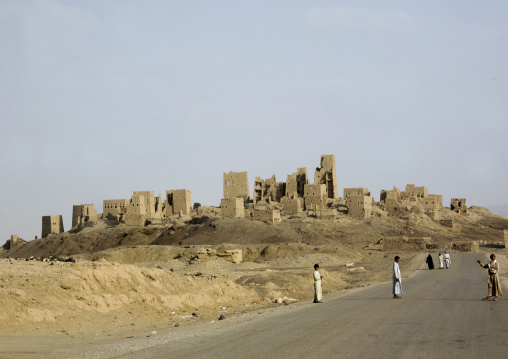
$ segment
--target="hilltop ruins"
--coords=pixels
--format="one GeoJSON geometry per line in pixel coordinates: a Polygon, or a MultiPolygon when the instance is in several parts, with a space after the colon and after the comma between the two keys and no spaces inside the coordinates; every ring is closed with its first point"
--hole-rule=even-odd
{"type": "MultiPolygon", "coordinates": [[[[416,211],[427,215],[434,220],[439,220],[437,213],[443,207],[441,194],[428,194],[426,186],[419,187],[409,183],[403,192],[396,187],[391,190],[381,190],[379,203],[375,201],[368,188],[344,188],[343,197],[339,197],[335,160],[335,155],[321,155],[320,166],[314,171],[314,182],[310,183],[307,167],[297,168],[296,172],[288,175],[286,182],[278,182],[275,175],[267,179],[255,177],[252,198],[249,189],[248,171],[223,173],[223,197],[220,202],[220,214],[226,218],[245,218],[268,222],[280,222],[284,216],[309,216],[321,219],[333,219],[342,214],[358,219],[367,219],[379,213],[373,209],[377,207],[394,216],[407,212],[416,211]]],[[[93,204],[73,205],[72,228],[80,228],[101,219],[117,220],[128,226],[141,226],[166,223],[173,216],[191,215],[200,205],[191,203],[191,191],[186,189],[167,190],[164,197],[155,195],[153,191],[134,191],[130,199],[107,199],[103,201],[103,213],[98,213],[93,204]]],[[[62,215],[42,216],[42,237],[64,232],[62,215]]],[[[451,198],[450,209],[461,214],[467,214],[466,198],[451,198]]]]}

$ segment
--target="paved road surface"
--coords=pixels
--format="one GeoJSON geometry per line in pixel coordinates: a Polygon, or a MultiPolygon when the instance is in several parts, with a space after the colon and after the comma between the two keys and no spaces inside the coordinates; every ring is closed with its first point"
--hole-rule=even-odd
{"type": "MultiPolygon", "coordinates": [[[[499,302],[481,302],[487,291],[486,272],[475,261],[480,258],[484,261],[485,256],[478,254],[452,254],[452,265],[450,269],[427,270],[422,267],[410,278],[403,280],[403,299],[391,299],[391,284],[387,283],[329,300],[322,304],[311,304],[277,315],[255,319],[227,329],[201,335],[127,355],[121,358],[353,358],[478,358],[485,357],[508,358],[508,300],[502,298],[499,302]]],[[[400,264],[404,275],[404,260],[400,264]]],[[[322,284],[326,290],[326,281],[322,284]]]]}

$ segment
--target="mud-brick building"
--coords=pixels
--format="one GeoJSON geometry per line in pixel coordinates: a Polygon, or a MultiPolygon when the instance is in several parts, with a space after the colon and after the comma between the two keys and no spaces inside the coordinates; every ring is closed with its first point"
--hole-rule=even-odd
{"type": "Polygon", "coordinates": [[[287,176],[286,188],[286,192],[285,196],[289,198],[304,198],[304,189],[305,185],[309,183],[307,172],[307,167],[301,167],[303,168],[298,168],[296,172],[287,176]]]}
{"type": "Polygon", "coordinates": [[[192,212],[191,191],[184,189],[180,189],[178,190],[166,190],[166,215],[170,216],[178,214],[188,215],[192,212]]]}
{"type": "Polygon", "coordinates": [[[229,173],[224,173],[223,188],[223,198],[235,198],[242,197],[245,201],[250,198],[248,179],[248,172],[234,172],[230,171],[229,173]]]}
{"type": "Polygon", "coordinates": [[[255,178],[254,189],[254,204],[261,202],[265,202],[269,203],[274,202],[280,202],[285,195],[286,191],[286,183],[282,182],[277,182],[275,174],[269,179],[262,180],[259,176],[255,178]]]}
{"type": "Polygon", "coordinates": [[[310,210],[321,209],[325,207],[327,197],[326,186],[325,184],[307,184],[304,188],[304,204],[306,210],[310,210]]]}
{"type": "Polygon", "coordinates": [[[93,204],[82,204],[78,205],[73,205],[72,224],[72,228],[75,228],[88,222],[94,222],[98,220],[98,214],[96,209],[95,209],[93,204]]]}
{"type": "Polygon", "coordinates": [[[244,198],[225,198],[221,199],[221,204],[220,204],[222,216],[230,218],[245,218],[244,198]]]}
{"type": "Polygon", "coordinates": [[[369,192],[369,195],[361,194],[349,194],[346,198],[346,205],[348,209],[348,215],[354,218],[362,219],[366,218],[370,218],[372,214],[372,198],[369,192]]]}
{"type": "Polygon", "coordinates": [[[123,220],[126,213],[130,203],[130,199],[114,199],[110,200],[103,200],[103,218],[113,217],[117,220],[123,220]]]}
{"type": "Polygon", "coordinates": [[[59,234],[64,232],[64,228],[62,215],[51,215],[49,216],[43,216],[42,219],[42,232],[41,237],[44,238],[51,234],[59,234]]]}
{"type": "Polygon", "coordinates": [[[451,210],[457,213],[465,214],[468,213],[468,209],[466,203],[466,198],[451,198],[451,201],[450,206],[451,210]]]}
{"type": "Polygon", "coordinates": [[[434,217],[437,212],[442,206],[442,195],[434,194],[428,194],[425,186],[417,187],[413,184],[408,184],[405,191],[401,191],[396,187],[391,191],[381,190],[380,201],[384,203],[385,210],[391,214],[396,214],[402,210],[406,210],[415,207],[419,207],[429,216],[434,217]]]}

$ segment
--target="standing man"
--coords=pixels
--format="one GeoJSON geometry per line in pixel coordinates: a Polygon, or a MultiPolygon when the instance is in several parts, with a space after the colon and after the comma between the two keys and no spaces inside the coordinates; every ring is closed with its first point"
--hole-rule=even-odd
{"type": "Polygon", "coordinates": [[[503,296],[498,275],[499,267],[495,254],[491,254],[489,263],[483,265],[480,260],[477,261],[482,267],[488,269],[489,278],[488,281],[488,296],[481,300],[489,301],[491,296],[494,296],[493,301],[498,301],[498,296],[503,296]]]}
{"type": "Polygon", "coordinates": [[[319,269],[319,265],[315,263],[314,267],[314,271],[313,275],[314,281],[314,288],[315,292],[314,299],[314,303],[322,303],[322,294],[321,281],[324,275],[320,275],[319,269]]]}
{"type": "Polygon", "coordinates": [[[451,260],[450,255],[446,250],[444,256],[445,266],[447,270],[450,266],[451,260]]]}
{"type": "Polygon", "coordinates": [[[403,294],[401,282],[401,275],[399,265],[400,258],[399,256],[395,256],[394,260],[393,269],[393,297],[394,299],[399,298],[401,298],[402,293],[403,294]]]}
{"type": "Polygon", "coordinates": [[[444,259],[443,255],[440,252],[438,257],[439,261],[439,269],[443,269],[443,265],[444,259]]]}

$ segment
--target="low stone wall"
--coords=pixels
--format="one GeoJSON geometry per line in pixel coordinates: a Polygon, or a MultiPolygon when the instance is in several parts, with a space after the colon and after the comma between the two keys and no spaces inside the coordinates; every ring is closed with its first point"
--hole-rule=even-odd
{"type": "Polygon", "coordinates": [[[460,224],[459,224],[454,221],[450,219],[446,220],[440,220],[440,223],[441,225],[452,229],[453,232],[458,232],[462,229],[461,228],[460,224]]]}
{"type": "Polygon", "coordinates": [[[332,219],[336,217],[337,216],[337,212],[336,209],[316,209],[315,212],[316,217],[322,219],[332,219]]]}
{"type": "Polygon", "coordinates": [[[400,250],[405,251],[417,251],[426,250],[428,244],[431,244],[431,237],[412,237],[410,238],[406,236],[395,236],[393,237],[386,237],[381,240],[383,251],[396,251],[400,250]]]}
{"type": "Polygon", "coordinates": [[[203,261],[207,260],[220,258],[233,263],[240,263],[243,258],[243,254],[241,249],[226,250],[225,252],[221,253],[217,253],[217,251],[211,248],[203,248],[198,250],[196,259],[199,261],[203,261]]]}
{"type": "Polygon", "coordinates": [[[475,252],[479,251],[479,243],[475,241],[454,241],[452,242],[451,243],[451,249],[458,251],[467,252],[475,252]]]}

